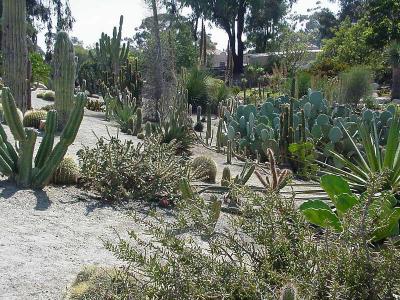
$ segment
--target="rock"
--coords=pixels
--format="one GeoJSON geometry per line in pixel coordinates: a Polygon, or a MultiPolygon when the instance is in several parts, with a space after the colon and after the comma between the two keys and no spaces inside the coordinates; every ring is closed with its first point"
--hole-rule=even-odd
{"type": "Polygon", "coordinates": [[[390,102],[391,101],[390,97],[376,97],[375,100],[377,104],[386,104],[390,102]]]}
{"type": "Polygon", "coordinates": [[[392,102],[394,104],[400,105],[400,99],[393,99],[392,102]]]}

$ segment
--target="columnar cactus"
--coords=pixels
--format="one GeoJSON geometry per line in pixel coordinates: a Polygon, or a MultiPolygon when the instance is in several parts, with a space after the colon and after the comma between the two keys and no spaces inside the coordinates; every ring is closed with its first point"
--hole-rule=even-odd
{"type": "Polygon", "coordinates": [[[18,146],[16,151],[8,139],[3,127],[0,123],[0,171],[3,175],[7,176],[16,181],[18,186],[25,187],[41,188],[49,183],[55,171],[64,157],[68,148],[74,141],[78,132],[83,116],[87,98],[82,92],[78,95],[72,112],[57,144],[53,149],[54,140],[57,124],[57,112],[53,110],[48,113],[46,121],[46,132],[35,159],[33,160],[34,147],[38,134],[36,130],[31,128],[24,128],[22,122],[18,117],[16,104],[9,88],[5,87],[2,93],[2,103],[4,111],[4,116],[18,146]]]}
{"type": "Polygon", "coordinates": [[[4,75],[3,77],[5,85],[10,88],[16,99],[18,108],[24,113],[28,108],[28,89],[29,82],[28,77],[28,54],[26,38],[26,0],[3,0],[2,27],[2,43],[3,63],[4,75]]]}
{"type": "Polygon", "coordinates": [[[54,76],[55,98],[55,106],[58,113],[58,129],[62,130],[66,124],[73,106],[74,100],[75,67],[76,69],[75,60],[74,47],[67,33],[65,32],[59,32],[57,35],[54,51],[54,76]]]}
{"type": "Polygon", "coordinates": [[[133,135],[136,136],[142,131],[142,125],[143,121],[142,110],[143,109],[139,108],[136,111],[136,117],[135,126],[134,130],[133,135]]]}

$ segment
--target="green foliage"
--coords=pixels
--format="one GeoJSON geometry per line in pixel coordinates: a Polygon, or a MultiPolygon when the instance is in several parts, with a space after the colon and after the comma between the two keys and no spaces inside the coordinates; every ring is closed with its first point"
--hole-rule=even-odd
{"type": "Polygon", "coordinates": [[[185,79],[185,87],[188,92],[188,102],[194,107],[202,106],[203,107],[207,107],[208,102],[207,85],[207,80],[208,76],[206,72],[198,67],[193,67],[187,75],[185,79]]]}
{"type": "Polygon", "coordinates": [[[315,162],[315,148],[313,142],[304,142],[302,143],[294,143],[289,145],[289,151],[292,157],[291,158],[292,165],[294,169],[295,174],[304,180],[310,180],[314,178],[318,170],[318,166],[315,162]]]}
{"type": "Polygon", "coordinates": [[[51,91],[48,91],[44,92],[44,93],[42,97],[43,100],[48,101],[54,102],[55,100],[55,92],[51,91]]]}
{"type": "Polygon", "coordinates": [[[172,142],[171,144],[162,143],[160,138],[154,136],[135,146],[131,141],[122,141],[115,137],[111,137],[108,141],[101,137],[96,144],[95,148],[84,147],[78,155],[80,160],[81,168],[82,180],[86,187],[97,193],[106,201],[123,201],[134,200],[157,201],[166,196],[171,202],[179,198],[178,188],[181,178],[190,178],[187,171],[188,167],[186,160],[182,157],[176,156],[177,144],[172,142]]]}
{"type": "Polygon", "coordinates": [[[355,154],[356,159],[351,159],[340,153],[334,151],[330,151],[333,157],[343,165],[345,169],[341,169],[322,163],[320,164],[326,168],[325,172],[329,174],[341,175],[349,182],[353,189],[363,192],[367,187],[372,175],[377,173],[382,174],[382,190],[389,191],[395,193],[399,192],[400,184],[400,156],[398,155],[400,146],[400,139],[399,135],[400,129],[400,115],[396,111],[390,123],[390,128],[387,136],[387,140],[383,148],[380,145],[380,140],[377,129],[376,121],[374,119],[370,125],[363,123],[358,125],[359,138],[354,138],[345,127],[342,127],[346,137],[350,142],[351,147],[355,154]]]}
{"type": "Polygon", "coordinates": [[[252,299],[259,300],[267,298],[275,299],[290,294],[302,299],[389,299],[400,292],[400,278],[395,276],[400,270],[398,262],[400,254],[397,248],[389,241],[382,247],[375,247],[364,242],[362,220],[360,207],[354,207],[355,214],[346,214],[342,221],[343,232],[339,235],[326,231],[321,238],[321,233],[308,226],[292,199],[284,199],[275,193],[260,195],[243,188],[238,192],[245,201],[241,215],[223,215],[215,222],[218,210],[213,208],[216,201],[207,201],[201,197],[192,189],[185,187],[183,200],[178,204],[177,221],[166,220],[156,214],[154,218],[146,218],[143,225],[146,235],[131,231],[130,239],[121,239],[115,243],[107,243],[107,248],[113,252],[115,256],[125,262],[123,268],[119,269],[124,276],[111,276],[117,280],[110,288],[107,284],[101,285],[89,295],[94,299],[99,299],[103,287],[107,288],[111,299],[129,298],[134,300],[146,298],[153,299],[252,299]],[[119,278],[126,278],[121,286],[119,278]]]}
{"type": "Polygon", "coordinates": [[[340,176],[330,175],[324,175],[321,179],[321,185],[335,206],[336,210],[336,215],[333,211],[326,203],[320,200],[311,200],[304,203],[300,206],[300,209],[308,221],[316,225],[333,230],[337,232],[342,232],[344,228],[342,221],[347,212],[355,214],[359,213],[364,222],[372,222],[365,228],[363,228],[364,232],[368,239],[374,242],[380,241],[388,238],[394,235],[399,235],[400,208],[396,207],[397,201],[392,195],[386,194],[381,194],[377,195],[376,193],[380,188],[379,175],[372,175],[370,185],[371,189],[367,190],[360,198],[351,192],[349,184],[340,176]]]}
{"type": "Polygon", "coordinates": [[[50,77],[50,67],[45,63],[43,58],[42,55],[36,52],[33,52],[29,54],[29,58],[31,63],[32,69],[32,82],[40,82],[46,84],[48,80],[50,77]]]}
{"type": "Polygon", "coordinates": [[[296,98],[298,99],[308,94],[308,89],[311,88],[311,74],[305,71],[301,71],[296,73],[296,98]]]}
{"type": "Polygon", "coordinates": [[[339,102],[342,103],[354,105],[357,105],[362,98],[370,96],[372,92],[372,76],[371,72],[367,67],[357,66],[353,67],[339,75],[340,84],[339,85],[339,102]]]}
{"type": "Polygon", "coordinates": [[[205,182],[211,183],[215,183],[216,181],[216,177],[218,169],[217,170],[217,165],[214,160],[206,156],[199,156],[194,159],[191,163],[191,167],[199,173],[199,174],[205,182]]]}
{"type": "Polygon", "coordinates": [[[208,102],[211,106],[212,113],[213,112],[217,111],[218,104],[227,99],[231,96],[231,92],[230,90],[222,80],[217,79],[209,77],[206,80],[206,87],[208,102]]]}
{"type": "Polygon", "coordinates": [[[58,185],[72,185],[77,183],[80,176],[80,172],[79,167],[72,156],[65,156],[61,162],[57,169],[54,173],[52,179],[52,183],[58,185]]]}

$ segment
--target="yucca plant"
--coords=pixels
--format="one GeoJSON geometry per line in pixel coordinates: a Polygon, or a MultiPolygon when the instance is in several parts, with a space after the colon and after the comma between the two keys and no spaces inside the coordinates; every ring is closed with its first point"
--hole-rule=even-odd
{"type": "Polygon", "coordinates": [[[377,130],[375,121],[371,122],[371,129],[364,124],[358,125],[358,131],[359,141],[362,146],[362,150],[357,144],[357,140],[346,129],[342,124],[342,128],[350,142],[355,153],[356,159],[350,159],[343,155],[334,151],[329,151],[334,158],[344,165],[343,170],[325,163],[319,162],[325,168],[324,173],[329,174],[339,175],[345,178],[349,183],[353,190],[364,192],[369,182],[372,175],[377,173],[386,175],[381,189],[387,191],[394,193],[398,193],[400,189],[400,115],[398,110],[392,118],[387,141],[385,146],[381,147],[379,143],[379,136],[377,130]]]}

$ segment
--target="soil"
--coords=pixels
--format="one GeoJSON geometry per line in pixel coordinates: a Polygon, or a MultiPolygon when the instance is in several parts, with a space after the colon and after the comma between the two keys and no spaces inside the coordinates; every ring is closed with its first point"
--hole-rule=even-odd
{"type": "MultiPolygon", "coordinates": [[[[87,194],[75,187],[47,187],[43,191],[25,190],[18,189],[4,178],[0,180],[0,228],[2,228],[0,236],[0,299],[62,299],[67,289],[71,284],[79,271],[87,265],[115,266],[118,262],[111,253],[104,248],[103,241],[116,241],[117,233],[125,237],[128,230],[140,231],[140,224],[136,223],[128,214],[128,210],[111,207],[87,196],[87,194]]],[[[68,154],[78,159],[76,153],[84,146],[93,147],[96,143],[98,137],[114,136],[118,134],[121,139],[129,139],[136,143],[140,142],[137,138],[119,133],[118,128],[114,123],[105,121],[103,113],[85,111],[85,115],[75,143],[68,149],[68,154]]],[[[193,149],[194,156],[203,155],[209,156],[217,162],[218,168],[217,182],[220,181],[226,157],[196,144],[193,149]]],[[[35,109],[51,104],[36,97],[37,92],[32,93],[32,102],[35,109]]],[[[230,167],[233,175],[240,173],[243,163],[235,160],[230,167]]],[[[254,175],[248,184],[255,185],[260,185],[254,175]]],[[[290,186],[286,191],[291,192],[290,186]]],[[[144,216],[145,212],[138,212],[144,216]]],[[[306,187],[297,189],[310,189],[306,187]]],[[[41,137],[37,140],[40,144],[41,137]]]]}

